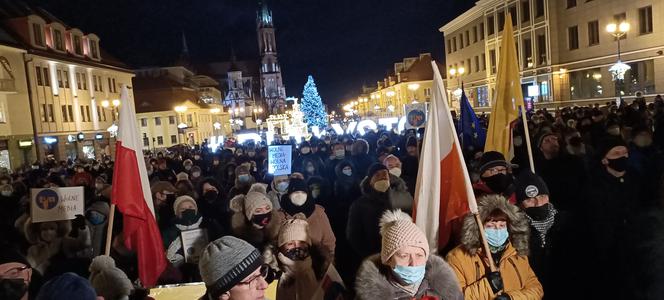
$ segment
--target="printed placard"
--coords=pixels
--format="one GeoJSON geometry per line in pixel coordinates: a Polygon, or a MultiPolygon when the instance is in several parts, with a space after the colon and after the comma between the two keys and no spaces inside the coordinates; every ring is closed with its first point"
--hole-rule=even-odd
{"type": "Polygon", "coordinates": [[[269,173],[275,176],[282,175],[287,175],[291,174],[292,154],[292,145],[276,145],[274,146],[269,146],[268,151],[268,173],[269,173]]]}
{"type": "Polygon", "coordinates": [[[64,188],[53,188],[31,189],[31,215],[33,223],[67,220],[73,219],[78,215],[84,215],[84,192],[83,187],[66,187],[64,188]]]}
{"type": "Polygon", "coordinates": [[[204,249],[208,244],[209,241],[207,231],[206,229],[196,229],[194,230],[181,231],[181,235],[182,247],[184,254],[185,258],[185,262],[190,263],[198,263],[200,256],[204,249]]]}

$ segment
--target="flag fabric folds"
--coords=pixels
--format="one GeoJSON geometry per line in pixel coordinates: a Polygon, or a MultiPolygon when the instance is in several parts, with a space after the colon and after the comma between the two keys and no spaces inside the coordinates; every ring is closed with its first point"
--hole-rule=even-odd
{"type": "Polygon", "coordinates": [[[493,101],[485,147],[485,151],[497,151],[503,154],[506,158],[510,159],[514,156],[512,144],[512,129],[516,120],[519,118],[519,106],[524,107],[523,95],[521,85],[519,69],[519,62],[516,53],[511,17],[508,13],[507,15],[503,32],[498,64],[498,69],[495,89],[496,93],[493,101]]]}
{"type": "Polygon", "coordinates": [[[448,104],[442,77],[435,62],[432,62],[434,77],[432,98],[420,158],[419,170],[415,192],[415,200],[413,214],[414,221],[425,233],[429,242],[431,249],[439,249],[445,246],[449,240],[451,233],[451,223],[454,219],[462,217],[469,211],[476,212],[477,206],[468,174],[463,158],[457,134],[448,104]]]}
{"type": "Polygon", "coordinates": [[[483,149],[486,138],[486,130],[481,125],[479,120],[462,88],[462,94],[460,102],[461,110],[459,122],[460,132],[460,136],[459,138],[461,143],[462,149],[467,151],[472,150],[483,149]]]}
{"type": "Polygon", "coordinates": [[[137,253],[139,277],[144,287],[151,287],[155,285],[159,277],[166,267],[166,262],[161,235],[156,222],[148,178],[137,126],[135,109],[133,99],[129,98],[127,86],[123,86],[121,92],[121,100],[119,120],[119,127],[116,145],[115,162],[112,189],[112,203],[116,205],[123,216],[123,230],[125,246],[137,253]]]}

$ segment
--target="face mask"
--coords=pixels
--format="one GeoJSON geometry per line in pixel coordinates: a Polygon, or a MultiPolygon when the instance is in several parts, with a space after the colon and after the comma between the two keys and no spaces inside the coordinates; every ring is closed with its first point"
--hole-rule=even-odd
{"type": "Polygon", "coordinates": [[[193,209],[187,209],[181,213],[181,217],[176,221],[179,224],[187,226],[191,225],[197,222],[199,218],[199,217],[195,210],[193,209]]]}
{"type": "Polygon", "coordinates": [[[550,203],[537,207],[531,207],[525,208],[525,213],[529,216],[534,220],[539,221],[541,221],[547,218],[549,214],[549,211],[550,203]]]}
{"type": "Polygon", "coordinates": [[[96,182],[95,187],[98,191],[99,190],[103,189],[104,185],[105,184],[97,183],[96,182]]]}
{"type": "Polygon", "coordinates": [[[307,194],[303,192],[295,192],[297,193],[292,193],[289,198],[294,205],[299,206],[303,206],[307,199],[307,194]]]}
{"type": "Polygon", "coordinates": [[[249,152],[246,154],[250,157],[255,157],[255,152],[249,152]]]}
{"type": "Polygon", "coordinates": [[[500,229],[486,228],[485,227],[485,232],[488,244],[494,247],[499,247],[505,244],[506,241],[509,235],[507,229],[507,228],[500,229]]]}
{"type": "Polygon", "coordinates": [[[325,147],[323,147],[319,149],[321,150],[319,151],[323,152],[327,152],[327,148],[325,147]]]}
{"type": "Polygon", "coordinates": [[[301,148],[301,153],[305,155],[310,153],[311,149],[308,147],[304,147],[306,148],[301,148]]]}
{"type": "Polygon", "coordinates": [[[26,293],[28,291],[28,287],[24,280],[20,278],[16,279],[2,278],[4,279],[0,279],[0,299],[13,300],[20,300],[26,293]]]}
{"type": "Polygon", "coordinates": [[[31,168],[34,170],[38,170],[40,167],[37,165],[33,165],[31,168]]]}
{"type": "Polygon", "coordinates": [[[271,219],[272,215],[271,213],[267,213],[265,214],[257,214],[253,215],[251,222],[261,227],[268,225],[271,219]]]}
{"type": "Polygon", "coordinates": [[[644,148],[649,147],[652,143],[652,138],[649,136],[640,136],[642,135],[635,137],[634,141],[633,141],[636,146],[640,148],[644,148]]]}
{"type": "Polygon", "coordinates": [[[12,191],[11,191],[3,190],[5,191],[1,191],[0,194],[5,197],[8,197],[12,195],[12,191]]]}
{"type": "Polygon", "coordinates": [[[243,174],[238,176],[238,180],[242,183],[246,183],[250,182],[250,175],[247,174],[243,174]]]}
{"type": "Polygon", "coordinates": [[[210,190],[204,193],[204,198],[209,202],[213,202],[217,199],[218,195],[218,192],[213,190],[210,190]]]}
{"type": "Polygon", "coordinates": [[[346,168],[342,170],[342,173],[347,176],[352,176],[353,172],[352,173],[352,169],[346,168]]]}
{"type": "Polygon", "coordinates": [[[218,164],[219,166],[219,162],[220,161],[217,160],[213,161],[213,165],[217,166],[218,164]]]}
{"type": "Polygon", "coordinates": [[[389,180],[378,180],[380,181],[376,181],[373,185],[373,188],[377,191],[382,193],[386,192],[389,188],[390,187],[390,183],[389,180]]]}
{"type": "Polygon", "coordinates": [[[617,136],[619,136],[621,132],[619,127],[614,127],[607,129],[607,133],[610,135],[617,136]]]}
{"type": "Polygon", "coordinates": [[[317,188],[311,188],[311,194],[314,199],[317,199],[320,195],[321,192],[319,187],[317,188]]]}
{"type": "Polygon", "coordinates": [[[585,146],[583,145],[581,145],[577,147],[575,147],[571,145],[567,145],[566,148],[568,153],[572,155],[581,156],[585,155],[586,151],[585,150],[585,146]]]}
{"type": "Polygon", "coordinates": [[[195,156],[194,157],[195,160],[199,160],[200,158],[201,157],[197,155],[195,156]]]}
{"type": "Polygon", "coordinates": [[[100,213],[95,211],[91,211],[88,215],[87,218],[89,222],[93,225],[99,225],[105,222],[106,217],[100,213]]]}
{"type": "Polygon", "coordinates": [[[200,172],[193,172],[192,175],[192,177],[200,177],[201,173],[200,175],[200,172]]]}
{"type": "Polygon", "coordinates": [[[520,136],[516,136],[513,138],[513,142],[515,147],[519,147],[522,146],[523,142],[523,138],[520,136]]]}
{"type": "Polygon", "coordinates": [[[582,144],[583,140],[582,138],[578,136],[574,136],[569,139],[569,144],[574,146],[578,146],[582,144]]]}
{"type": "Polygon", "coordinates": [[[49,242],[53,241],[56,237],[57,233],[55,229],[50,229],[46,230],[42,230],[40,236],[43,241],[48,242],[49,242]]]}
{"type": "Polygon", "coordinates": [[[315,172],[315,168],[312,166],[310,166],[306,168],[306,171],[311,174],[313,174],[315,172]]]}
{"type": "Polygon", "coordinates": [[[628,158],[624,156],[616,159],[607,159],[608,161],[608,167],[618,172],[622,172],[626,171],[628,163],[628,158]]]}
{"type": "Polygon", "coordinates": [[[401,177],[400,176],[402,172],[403,171],[399,168],[391,168],[393,169],[389,169],[389,173],[397,177],[401,177]]]}
{"type": "Polygon", "coordinates": [[[392,271],[407,285],[411,285],[421,281],[424,277],[425,273],[425,265],[419,266],[402,266],[398,265],[392,271]]]}
{"type": "Polygon", "coordinates": [[[242,156],[243,154],[243,152],[239,151],[237,152],[236,153],[237,156],[242,156]]]}
{"type": "Polygon", "coordinates": [[[289,183],[288,181],[281,181],[283,182],[279,182],[276,186],[276,190],[280,192],[281,193],[285,192],[288,189],[289,183]]]}
{"type": "Polygon", "coordinates": [[[294,248],[287,250],[284,254],[284,256],[294,261],[302,261],[309,257],[309,249],[305,248],[294,248]]]}
{"type": "Polygon", "coordinates": [[[186,171],[187,169],[187,171],[191,170],[192,166],[188,165],[184,167],[186,171]]]}
{"type": "Polygon", "coordinates": [[[499,173],[490,177],[482,178],[482,179],[491,190],[496,193],[502,193],[511,185],[513,180],[511,175],[499,173]]]}
{"type": "Polygon", "coordinates": [[[342,150],[335,150],[335,156],[338,158],[343,158],[345,155],[345,150],[341,149],[342,150]]]}

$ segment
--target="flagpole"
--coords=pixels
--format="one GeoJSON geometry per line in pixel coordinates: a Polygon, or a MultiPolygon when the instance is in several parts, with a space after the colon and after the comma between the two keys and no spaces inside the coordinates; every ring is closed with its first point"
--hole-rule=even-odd
{"type": "Polygon", "coordinates": [[[112,241],[112,235],[114,222],[115,208],[115,204],[111,204],[110,210],[109,219],[107,230],[106,239],[105,250],[104,254],[110,256],[110,252],[112,241]]]}
{"type": "MultiPolygon", "coordinates": [[[[496,272],[497,268],[493,259],[489,248],[485,234],[484,227],[479,215],[479,211],[477,206],[477,202],[472,187],[468,170],[465,161],[462,156],[462,161],[461,165],[466,184],[465,185],[467,190],[469,209],[474,216],[480,233],[483,248],[488,260],[490,269],[492,272],[496,272]]],[[[447,101],[443,101],[443,107],[448,115],[448,120],[452,129],[454,129],[454,134],[452,134],[454,141],[454,146],[459,154],[463,156],[458,136],[456,133],[456,127],[452,118],[450,109],[447,101]]],[[[444,87],[440,73],[435,61],[432,61],[432,65],[435,73],[435,79],[440,81],[440,88],[439,92],[444,92],[444,87]]]]}
{"type": "Polygon", "coordinates": [[[527,149],[530,167],[531,172],[535,174],[535,168],[534,163],[533,154],[530,137],[528,123],[526,113],[526,108],[525,106],[521,106],[521,113],[522,121],[524,129],[524,136],[523,138],[526,142],[527,149]]]}

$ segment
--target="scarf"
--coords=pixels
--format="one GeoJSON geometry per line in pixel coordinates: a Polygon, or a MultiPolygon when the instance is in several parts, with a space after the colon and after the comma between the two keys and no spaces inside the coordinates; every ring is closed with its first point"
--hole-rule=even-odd
{"type": "Polygon", "coordinates": [[[282,209],[290,216],[294,216],[299,213],[304,214],[308,219],[312,215],[316,207],[315,202],[310,195],[302,206],[298,206],[292,203],[289,198],[288,194],[284,194],[281,198],[280,204],[282,209]]]}
{"type": "Polygon", "coordinates": [[[547,233],[553,225],[555,220],[555,215],[557,214],[557,210],[556,210],[551,203],[549,206],[548,216],[544,220],[538,221],[531,218],[530,216],[526,215],[530,221],[531,224],[536,230],[539,234],[541,239],[541,247],[544,248],[546,244],[546,235],[547,233]]]}

